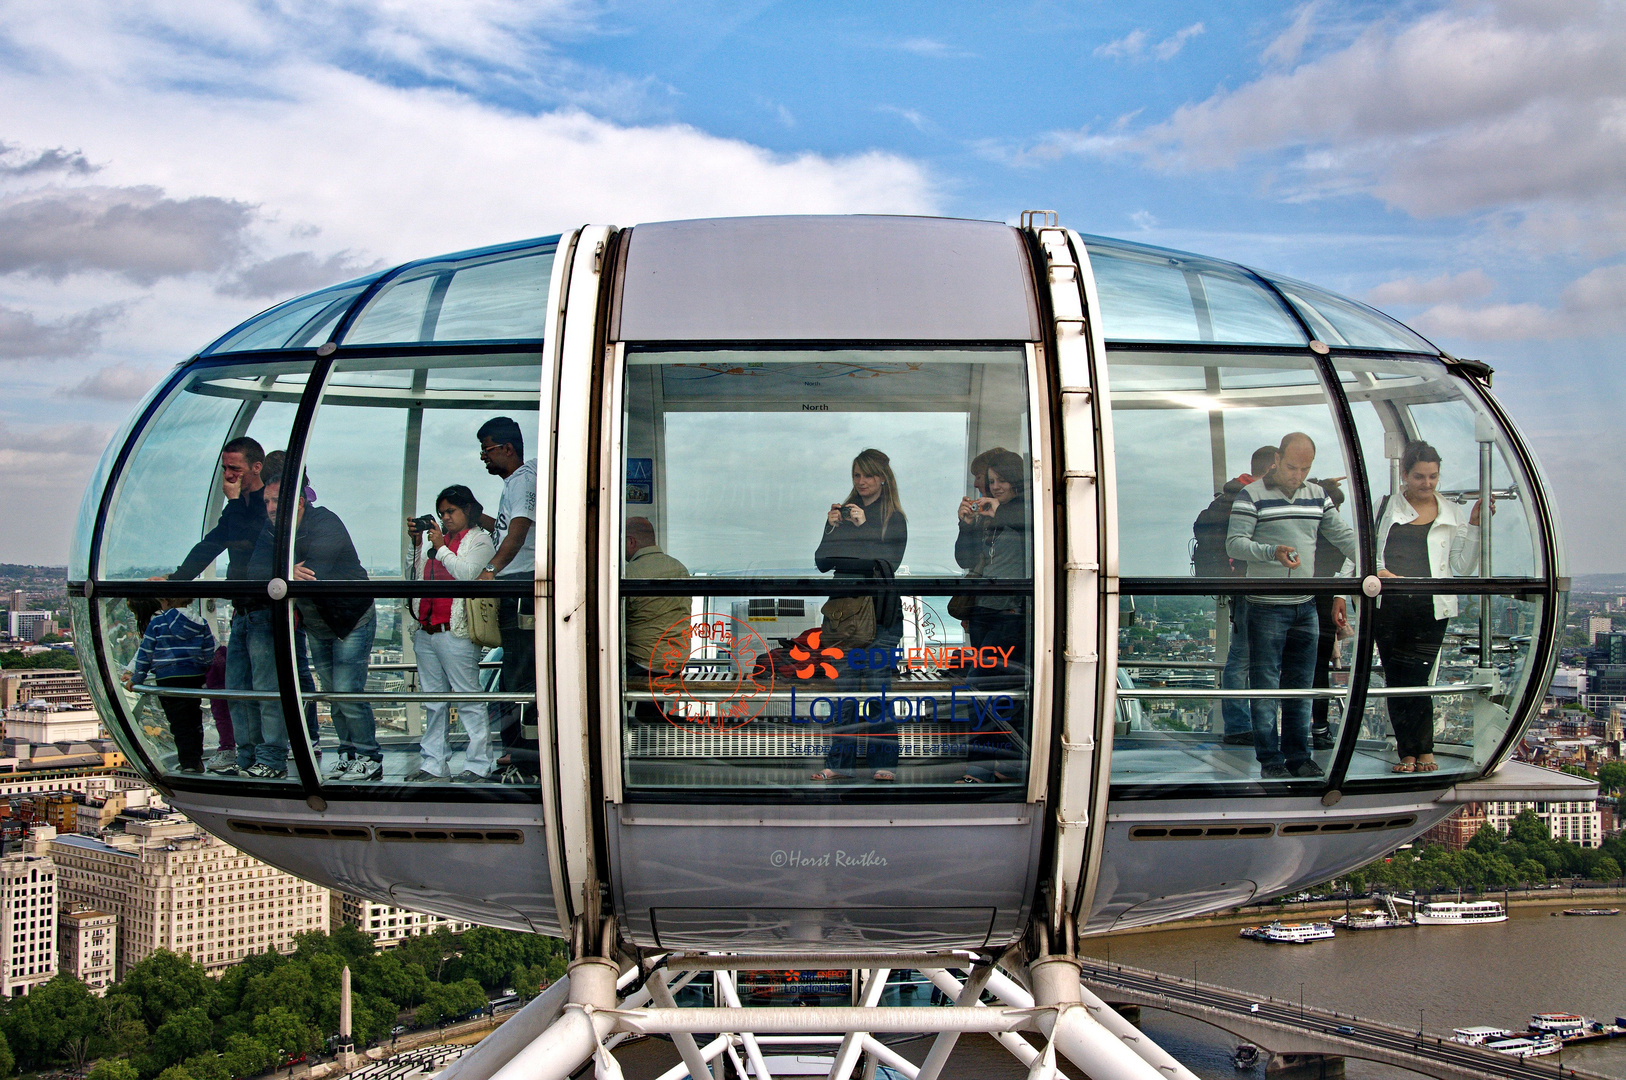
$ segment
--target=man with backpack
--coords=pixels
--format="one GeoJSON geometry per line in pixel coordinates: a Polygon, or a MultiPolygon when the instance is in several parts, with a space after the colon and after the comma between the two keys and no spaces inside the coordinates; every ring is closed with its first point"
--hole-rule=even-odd
{"type": "MultiPolygon", "coordinates": [[[[1267,474],[1276,462],[1276,446],[1262,446],[1252,453],[1249,472],[1227,482],[1194,523],[1193,568],[1196,577],[1246,577],[1246,564],[1240,560],[1233,560],[1225,549],[1232,507],[1242,488],[1267,474]]],[[[1246,621],[1248,607],[1239,596],[1222,598],[1230,610],[1231,631],[1220,687],[1227,690],[1247,689],[1249,665],[1248,633],[1246,621]]],[[[1221,703],[1223,722],[1223,742],[1227,744],[1253,746],[1254,740],[1250,703],[1243,699],[1224,699],[1221,703]]]]}

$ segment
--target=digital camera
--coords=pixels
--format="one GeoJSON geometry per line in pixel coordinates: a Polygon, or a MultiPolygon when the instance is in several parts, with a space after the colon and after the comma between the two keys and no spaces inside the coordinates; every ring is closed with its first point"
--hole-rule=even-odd
{"type": "Polygon", "coordinates": [[[437,520],[431,515],[426,514],[413,518],[412,522],[420,532],[427,532],[437,527],[437,520]]]}

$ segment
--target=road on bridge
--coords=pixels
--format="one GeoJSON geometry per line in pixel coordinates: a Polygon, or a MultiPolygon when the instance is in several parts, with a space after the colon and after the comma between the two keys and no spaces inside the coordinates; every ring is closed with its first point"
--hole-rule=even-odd
{"type": "MultiPolygon", "coordinates": [[[[1197,983],[1171,975],[1083,958],[1083,979],[1097,995],[1111,1001],[1115,990],[1136,992],[1137,996],[1167,999],[1171,1005],[1184,1003],[1235,1015],[1239,1023],[1258,1022],[1298,1030],[1314,1036],[1318,1043],[1357,1043],[1483,1075],[1521,1080],[1553,1080],[1560,1076],[1586,1080],[1606,1080],[1598,1075],[1561,1067],[1552,1057],[1521,1059],[1406,1029],[1204,983],[1197,983]]],[[[1364,1057],[1353,1048],[1347,1056],[1364,1057]]]]}

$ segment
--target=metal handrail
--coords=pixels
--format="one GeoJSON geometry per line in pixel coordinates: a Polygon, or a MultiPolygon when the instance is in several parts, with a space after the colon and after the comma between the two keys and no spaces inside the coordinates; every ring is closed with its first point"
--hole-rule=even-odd
{"type": "MultiPolygon", "coordinates": [[[[1349,688],[1279,688],[1267,691],[1247,689],[1234,690],[1199,688],[1162,689],[1136,687],[1115,689],[1116,697],[1135,699],[1189,698],[1263,700],[1276,699],[1342,699],[1350,696],[1349,688]]],[[[1474,693],[1487,695],[1497,688],[1489,683],[1455,683],[1449,684],[1408,687],[1368,687],[1367,697],[1427,697],[1474,693]]]]}
{"type": "MultiPolygon", "coordinates": [[[[483,692],[462,694],[451,692],[380,692],[301,692],[302,700],[309,701],[351,702],[417,702],[428,703],[445,702],[498,703],[502,702],[535,703],[536,693],[483,692]]],[[[162,697],[233,700],[280,700],[280,692],[264,691],[171,687],[163,687],[152,684],[139,684],[131,689],[140,694],[162,697]]]]}

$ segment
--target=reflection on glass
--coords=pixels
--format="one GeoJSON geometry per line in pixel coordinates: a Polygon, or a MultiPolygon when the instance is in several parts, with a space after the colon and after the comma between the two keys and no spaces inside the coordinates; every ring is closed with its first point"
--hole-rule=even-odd
{"type": "Polygon", "coordinates": [[[375,278],[370,277],[347,283],[293,300],[273,308],[238,327],[204,351],[203,355],[247,351],[305,347],[324,341],[343,314],[375,278]]]}
{"type": "Polygon", "coordinates": [[[1166,770],[1168,783],[1256,782],[1262,779],[1315,779],[1316,771],[1302,767],[1307,761],[1323,772],[1329,766],[1341,731],[1357,622],[1355,602],[1347,597],[1318,596],[1290,621],[1239,596],[1137,596],[1120,615],[1118,701],[1113,766],[1113,784],[1153,783],[1166,770]],[[1259,692],[1266,687],[1292,689],[1288,698],[1259,692]],[[1229,692],[1225,698],[1204,693],[1214,689],[1229,692]]]}
{"type": "Polygon", "coordinates": [[[1432,773],[1459,776],[1480,773],[1504,738],[1532,674],[1532,639],[1539,633],[1542,605],[1536,596],[1446,595],[1426,596],[1384,595],[1374,628],[1378,654],[1350,778],[1369,779],[1432,773]]]}
{"type": "Polygon", "coordinates": [[[1117,341],[1195,342],[1302,345],[1306,340],[1302,330],[1271,291],[1237,268],[1201,258],[1091,239],[1086,246],[1099,295],[1105,337],[1117,341]]]}
{"type": "Polygon", "coordinates": [[[101,577],[139,579],[165,575],[183,579],[214,576],[241,579],[265,521],[261,475],[266,455],[284,448],[309,366],[305,364],[281,364],[239,368],[199,368],[182,381],[143,431],[117,482],[104,530],[101,577]]]}
{"type": "Polygon", "coordinates": [[[1310,557],[1318,539],[1334,540],[1347,557],[1355,550],[1350,512],[1335,505],[1316,533],[1271,540],[1268,556],[1263,545],[1276,529],[1269,525],[1254,547],[1235,551],[1228,532],[1242,491],[1252,485],[1243,508],[1269,510],[1265,518],[1253,514],[1252,522],[1284,522],[1324,495],[1338,505],[1349,470],[1326,395],[1307,357],[1110,351],[1108,355],[1119,485],[1120,566],[1123,576],[1206,577],[1337,576],[1344,564],[1310,557]],[[1276,465],[1283,439],[1297,432],[1311,441],[1295,440],[1294,460],[1276,465]],[[1299,555],[1296,567],[1277,563],[1276,545],[1291,545],[1299,555]]]}
{"type": "Polygon", "coordinates": [[[484,341],[542,339],[545,330],[547,292],[555,247],[551,241],[521,250],[482,254],[413,267],[389,282],[368,303],[346,335],[344,345],[417,342],[484,341]]]}
{"type": "MultiPolygon", "coordinates": [[[[413,550],[404,527],[409,518],[434,517],[437,495],[452,486],[466,486],[482,506],[488,528],[507,534],[506,521],[497,529],[505,501],[525,509],[512,515],[533,520],[540,369],[535,352],[505,355],[343,358],[336,364],[312,428],[306,456],[306,475],[321,504],[343,519],[369,578],[400,578],[412,572],[407,562],[413,550]],[[504,416],[518,426],[518,434],[503,441],[510,451],[496,456],[484,454],[481,429],[504,416]]],[[[502,572],[527,576],[534,573],[534,537],[505,555],[502,572]]]]}
{"type": "MultiPolygon", "coordinates": [[[[1028,634],[972,645],[965,624],[947,615],[948,597],[892,596],[901,613],[896,636],[878,633],[862,646],[842,639],[842,614],[830,615],[836,597],[625,597],[622,622],[629,648],[623,692],[625,782],[635,788],[760,787],[842,790],[959,785],[968,793],[1015,795],[1025,789],[1030,731],[1028,704],[1032,683],[1028,634]],[[654,638],[645,664],[637,630],[655,601],[681,613],[654,638]]],[[[1003,612],[1023,603],[1024,597],[988,593],[978,598],[1003,612]]]]}
{"type": "Polygon", "coordinates": [[[289,782],[286,729],[282,724],[269,621],[254,626],[241,610],[235,620],[226,601],[177,597],[168,600],[108,599],[99,601],[103,647],[100,661],[113,674],[117,690],[114,712],[127,718],[135,739],[160,771],[176,778],[248,779],[263,782],[289,782]],[[243,650],[245,670],[228,672],[227,657],[234,624],[243,650]],[[231,696],[207,697],[208,690],[229,691],[231,696]]]}
{"type": "Polygon", "coordinates": [[[1410,329],[1380,312],[1351,300],[1291,279],[1272,277],[1271,281],[1289,300],[1320,341],[1329,345],[1413,352],[1436,355],[1439,351],[1410,329]]]}
{"type": "Polygon", "coordinates": [[[1380,531],[1388,521],[1410,522],[1412,516],[1404,496],[1412,463],[1406,461],[1408,448],[1427,447],[1423,461],[1441,516],[1459,525],[1472,542],[1473,559],[1435,547],[1433,577],[1467,576],[1530,577],[1543,574],[1537,521],[1529,503],[1531,486],[1499,425],[1460,380],[1435,361],[1338,357],[1334,360],[1356,421],[1356,428],[1377,502],[1380,531]],[[1482,486],[1490,489],[1495,505],[1488,553],[1479,523],[1475,523],[1482,486]]]}

